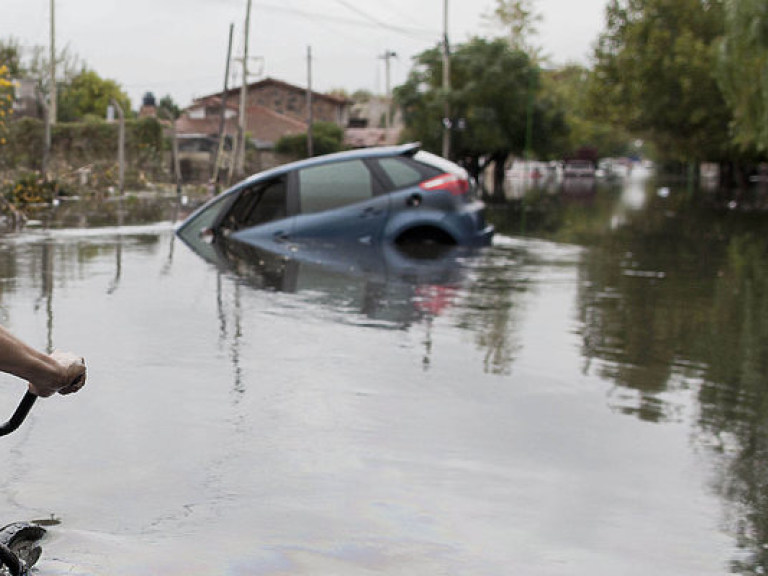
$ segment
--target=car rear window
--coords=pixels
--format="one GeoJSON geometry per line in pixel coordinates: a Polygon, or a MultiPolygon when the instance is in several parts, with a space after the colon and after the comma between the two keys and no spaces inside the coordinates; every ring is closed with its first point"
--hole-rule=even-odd
{"type": "Polygon", "coordinates": [[[379,164],[392,183],[395,189],[404,188],[418,183],[425,178],[424,172],[402,158],[395,157],[393,158],[383,158],[379,160],[379,164]]]}
{"type": "Polygon", "coordinates": [[[312,213],[339,207],[353,203],[368,200],[373,196],[373,183],[370,171],[360,159],[351,161],[341,162],[306,168],[298,171],[300,205],[302,213],[312,213]]]}

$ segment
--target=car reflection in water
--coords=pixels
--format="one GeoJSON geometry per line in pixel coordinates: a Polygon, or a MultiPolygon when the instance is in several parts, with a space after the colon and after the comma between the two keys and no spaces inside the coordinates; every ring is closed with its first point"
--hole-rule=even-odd
{"type": "Polygon", "coordinates": [[[313,299],[333,309],[353,310],[364,315],[367,319],[391,323],[398,327],[408,326],[426,317],[437,316],[450,306],[455,291],[465,277],[465,259],[475,253],[475,249],[452,246],[415,244],[401,246],[389,243],[363,244],[342,241],[338,242],[308,241],[300,244],[270,243],[262,247],[221,238],[212,241],[203,234],[194,241],[188,236],[182,238],[198,255],[221,270],[256,288],[290,293],[311,292],[313,299]]]}

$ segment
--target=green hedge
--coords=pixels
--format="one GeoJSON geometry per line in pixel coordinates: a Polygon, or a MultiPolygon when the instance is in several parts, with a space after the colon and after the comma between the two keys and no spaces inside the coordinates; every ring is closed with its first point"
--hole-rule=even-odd
{"type": "MultiPolygon", "coordinates": [[[[91,119],[86,121],[74,123],[58,123],[53,126],[51,138],[52,142],[49,171],[57,175],[64,175],[86,166],[98,169],[115,169],[117,162],[119,125],[98,119],[91,119]]],[[[165,147],[162,125],[156,118],[125,120],[125,133],[126,180],[132,177],[140,178],[142,172],[156,178],[164,172],[162,168],[162,153],[165,147]]],[[[0,148],[0,170],[13,172],[38,171],[42,169],[44,138],[44,125],[40,119],[23,118],[10,123],[7,143],[0,148]]]]}

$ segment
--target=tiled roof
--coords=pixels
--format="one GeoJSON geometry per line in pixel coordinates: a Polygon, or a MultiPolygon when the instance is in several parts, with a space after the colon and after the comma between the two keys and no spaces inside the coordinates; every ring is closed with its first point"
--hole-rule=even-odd
{"type": "Polygon", "coordinates": [[[286,115],[279,113],[262,106],[255,105],[247,107],[247,120],[246,129],[251,135],[255,139],[268,142],[276,142],[281,136],[304,133],[307,131],[307,123],[299,121],[286,115]]]}
{"type": "MultiPolygon", "coordinates": [[[[185,110],[191,110],[206,107],[221,107],[222,99],[220,95],[213,95],[213,96],[197,99],[185,110]]],[[[238,102],[231,96],[227,98],[226,107],[227,109],[237,111],[239,107],[238,102]]]]}
{"type": "MultiPolygon", "coordinates": [[[[220,119],[218,116],[199,119],[191,118],[185,115],[183,115],[176,120],[176,128],[177,134],[203,134],[214,137],[218,137],[220,119]]],[[[237,118],[230,118],[225,121],[225,126],[226,132],[231,134],[236,132],[237,128],[237,118]]]]}
{"type": "MultiPolygon", "coordinates": [[[[248,90],[263,88],[271,85],[278,86],[284,89],[295,92],[306,93],[307,89],[287,82],[271,78],[266,78],[262,80],[248,84],[248,90]]],[[[329,101],[339,105],[353,104],[351,100],[335,96],[312,91],[312,95],[313,99],[319,99],[329,101]]],[[[227,91],[228,97],[228,101],[232,101],[231,99],[239,95],[240,91],[240,87],[232,88],[227,91]]],[[[222,92],[217,92],[212,94],[200,97],[195,99],[196,102],[213,98],[220,98],[222,92]]]]}

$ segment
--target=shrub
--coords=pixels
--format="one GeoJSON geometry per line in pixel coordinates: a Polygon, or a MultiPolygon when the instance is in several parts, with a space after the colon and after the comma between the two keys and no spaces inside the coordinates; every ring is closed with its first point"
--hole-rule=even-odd
{"type": "Polygon", "coordinates": [[[22,207],[34,204],[50,203],[57,196],[63,193],[58,182],[44,179],[39,173],[34,172],[30,172],[21,175],[14,180],[4,183],[2,187],[2,195],[5,200],[11,204],[18,207],[22,207]]]}

